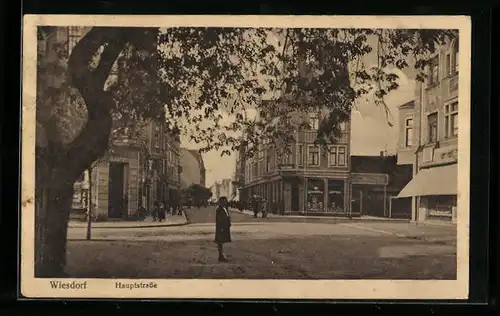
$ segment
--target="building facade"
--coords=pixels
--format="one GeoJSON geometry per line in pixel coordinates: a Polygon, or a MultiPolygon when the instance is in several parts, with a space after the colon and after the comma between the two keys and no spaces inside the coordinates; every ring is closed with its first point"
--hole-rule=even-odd
{"type": "MultiPolygon", "coordinates": [[[[289,145],[291,150],[283,152],[270,144],[259,144],[258,154],[251,158],[238,157],[236,174],[243,174],[243,184],[240,189],[240,201],[248,201],[252,196],[257,195],[263,197],[268,201],[270,209],[275,213],[288,214],[329,215],[353,216],[366,215],[359,203],[363,198],[361,192],[378,188],[380,192],[384,192],[389,182],[389,175],[372,169],[368,171],[353,172],[351,167],[350,148],[350,137],[351,125],[349,121],[340,124],[341,134],[334,144],[325,146],[321,145],[315,145],[317,130],[320,124],[319,118],[314,114],[301,113],[296,114],[309,120],[310,129],[297,131],[295,143],[289,145]]],[[[389,216],[386,208],[379,216],[389,216]]],[[[384,201],[389,200],[387,195],[382,195],[384,201]]],[[[383,208],[389,207],[383,202],[383,208]]]]}
{"type": "Polygon", "coordinates": [[[458,40],[454,39],[439,47],[427,67],[427,77],[424,82],[417,82],[415,93],[415,101],[399,107],[399,121],[398,164],[408,164],[413,166],[413,178],[397,197],[403,199],[411,199],[412,211],[412,220],[416,221],[437,220],[455,222],[457,214],[457,183],[458,123],[459,104],[458,95],[459,45],[458,40]]]}
{"type": "Polygon", "coordinates": [[[206,183],[205,184],[206,171],[203,158],[201,153],[197,150],[193,150],[184,148],[181,148],[181,164],[183,172],[181,174],[181,188],[185,189],[186,188],[193,184],[198,184],[205,187],[206,183]]]}
{"type": "Polygon", "coordinates": [[[180,149],[178,137],[172,136],[164,127],[164,123],[157,120],[150,120],[142,130],[142,135],[136,139],[125,139],[113,141],[113,149],[96,163],[92,170],[92,182],[90,186],[92,190],[93,213],[97,220],[119,219],[126,220],[132,220],[137,219],[137,213],[140,207],[151,210],[155,201],[160,201],[168,204],[173,201],[180,198],[180,149]]]}

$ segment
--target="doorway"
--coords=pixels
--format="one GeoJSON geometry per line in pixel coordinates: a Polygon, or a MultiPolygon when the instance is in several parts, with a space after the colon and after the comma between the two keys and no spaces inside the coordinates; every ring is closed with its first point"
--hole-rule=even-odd
{"type": "Polygon", "coordinates": [[[295,212],[298,212],[299,210],[299,187],[297,183],[292,183],[291,192],[291,210],[295,212]]]}
{"type": "Polygon", "coordinates": [[[128,200],[127,196],[128,190],[126,176],[127,164],[125,163],[110,162],[109,167],[109,174],[108,209],[108,219],[126,219],[128,212],[128,200]]]}

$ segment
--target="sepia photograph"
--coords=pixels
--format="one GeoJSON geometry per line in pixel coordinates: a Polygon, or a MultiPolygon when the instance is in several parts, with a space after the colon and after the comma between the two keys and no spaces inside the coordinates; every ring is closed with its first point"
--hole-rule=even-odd
{"type": "Polygon", "coordinates": [[[25,15],[23,28],[21,238],[21,295],[32,298],[51,298],[372,299],[458,299],[468,297],[469,247],[470,93],[471,24],[467,16],[165,16],[25,15]]]}

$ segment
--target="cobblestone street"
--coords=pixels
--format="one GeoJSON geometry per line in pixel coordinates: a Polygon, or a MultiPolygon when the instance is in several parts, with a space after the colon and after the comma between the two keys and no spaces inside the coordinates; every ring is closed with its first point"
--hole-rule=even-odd
{"type": "Polygon", "coordinates": [[[214,208],[203,208],[187,210],[190,225],[173,227],[127,228],[116,229],[94,228],[92,241],[85,241],[85,230],[81,228],[70,228],[69,233],[67,273],[75,277],[126,278],[240,278],[263,279],[447,279],[454,279],[456,274],[455,227],[417,227],[409,223],[378,223],[368,222],[344,223],[296,222],[276,222],[253,218],[244,214],[232,213],[232,232],[233,242],[225,247],[229,263],[218,263],[216,247],[213,241],[214,223],[214,208]]]}

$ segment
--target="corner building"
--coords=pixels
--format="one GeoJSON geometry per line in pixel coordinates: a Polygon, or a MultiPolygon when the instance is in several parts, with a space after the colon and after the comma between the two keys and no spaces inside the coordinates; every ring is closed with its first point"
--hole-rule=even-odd
{"type": "Polygon", "coordinates": [[[457,166],[458,158],[458,128],[459,102],[458,98],[459,48],[458,38],[438,47],[427,68],[427,79],[423,82],[417,82],[415,93],[415,101],[399,107],[399,120],[398,165],[413,165],[413,178],[399,194],[398,199],[411,199],[412,209],[412,220],[418,222],[434,220],[455,223],[457,218],[458,174],[457,166]]]}

